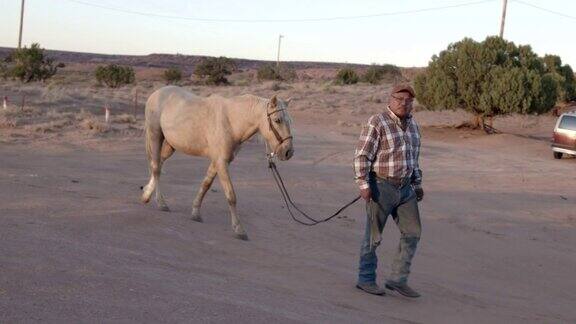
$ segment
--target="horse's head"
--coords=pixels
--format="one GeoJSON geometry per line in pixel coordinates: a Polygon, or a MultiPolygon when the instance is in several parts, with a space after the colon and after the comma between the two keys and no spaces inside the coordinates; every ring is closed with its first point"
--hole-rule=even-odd
{"type": "Polygon", "coordinates": [[[276,156],[281,160],[288,160],[294,155],[293,142],[291,128],[291,119],[287,110],[290,99],[285,101],[278,99],[275,94],[266,104],[265,115],[260,127],[261,133],[276,156]]]}

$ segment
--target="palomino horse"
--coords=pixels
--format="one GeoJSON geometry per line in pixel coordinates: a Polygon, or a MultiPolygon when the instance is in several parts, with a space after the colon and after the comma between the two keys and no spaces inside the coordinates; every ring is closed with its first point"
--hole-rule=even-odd
{"type": "Polygon", "coordinates": [[[286,109],[289,101],[282,101],[273,96],[270,100],[248,94],[231,98],[215,97],[202,98],[178,87],[168,86],[153,92],[146,103],[145,116],[146,150],[149,162],[150,180],[144,188],[141,200],[145,203],[149,202],[153,192],[156,191],[156,199],[160,210],[170,211],[158,186],[162,165],[176,150],[191,155],[208,157],[211,161],[207,173],[192,204],[192,219],[201,223],[200,207],[205,194],[212,184],[215,176],[218,175],[229,205],[232,227],[236,238],[247,240],[247,235],[239,219],[236,208],[236,197],[229,173],[229,166],[242,143],[259,131],[275,154],[281,160],[289,160],[294,153],[290,126],[290,118],[286,109]]]}

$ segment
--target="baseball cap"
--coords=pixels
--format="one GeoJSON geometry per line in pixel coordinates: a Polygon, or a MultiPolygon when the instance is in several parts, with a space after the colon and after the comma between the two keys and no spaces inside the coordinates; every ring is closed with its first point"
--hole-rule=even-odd
{"type": "Polygon", "coordinates": [[[393,94],[401,92],[407,92],[413,97],[415,97],[415,93],[412,87],[408,84],[398,84],[394,86],[391,91],[391,94],[393,94]]]}

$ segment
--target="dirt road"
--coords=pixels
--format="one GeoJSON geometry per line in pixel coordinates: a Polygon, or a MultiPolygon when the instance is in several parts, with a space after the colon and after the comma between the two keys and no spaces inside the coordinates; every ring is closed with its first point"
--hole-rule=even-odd
{"type": "MultiPolygon", "coordinates": [[[[313,323],[563,323],[576,322],[576,282],[573,275],[576,264],[576,176],[574,159],[553,160],[546,140],[510,135],[471,136],[455,131],[425,129],[422,159],[426,196],[421,205],[423,234],[410,282],[424,296],[414,301],[392,294],[382,297],[366,295],[354,288],[359,246],[365,218],[360,202],[332,222],[308,229],[290,221],[265,164],[262,143],[252,142],[244,147],[231,170],[239,201],[238,208],[251,241],[245,242],[233,239],[226,200],[217,182],[203,205],[204,224],[189,220],[192,199],[208,165],[204,160],[177,154],[166,163],[161,182],[172,212],[166,213],[139,202],[140,186],[146,183],[147,172],[142,139],[106,140],[87,146],[56,144],[0,145],[0,322],[160,322],[313,323]]],[[[351,158],[356,136],[322,127],[296,123],[296,157],[278,165],[293,196],[302,207],[319,217],[330,213],[357,194],[352,178],[351,158]]],[[[385,279],[400,234],[393,223],[388,223],[378,253],[380,259],[379,282],[385,279]]]]}

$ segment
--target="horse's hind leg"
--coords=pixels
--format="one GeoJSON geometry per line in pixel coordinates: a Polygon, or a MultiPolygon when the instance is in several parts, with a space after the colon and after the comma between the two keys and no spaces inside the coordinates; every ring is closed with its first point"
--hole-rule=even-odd
{"type": "Polygon", "coordinates": [[[174,152],[174,148],[168,144],[169,143],[164,139],[160,151],[160,158],[159,167],[160,171],[158,173],[156,185],[156,200],[158,205],[161,210],[165,211],[169,211],[169,208],[165,201],[164,197],[161,193],[159,185],[159,179],[161,174],[161,170],[165,161],[170,157],[171,157],[174,152]]]}
{"type": "Polygon", "coordinates": [[[156,199],[161,210],[170,211],[164,200],[160,191],[159,184],[159,178],[160,178],[162,162],[161,157],[162,145],[164,140],[163,135],[160,129],[154,130],[147,127],[146,136],[146,146],[149,164],[150,179],[147,185],[143,188],[143,192],[141,200],[145,203],[149,202],[150,199],[153,192],[156,191],[156,199]]]}
{"type": "Polygon", "coordinates": [[[174,149],[166,140],[164,140],[161,149],[161,164],[163,164],[166,160],[172,156],[175,150],[174,149]]]}
{"type": "Polygon", "coordinates": [[[202,202],[206,193],[211,186],[216,175],[217,171],[214,162],[212,162],[209,167],[207,171],[206,175],[195,198],[193,202],[191,215],[193,221],[203,222],[200,214],[200,210],[202,202]]]}

